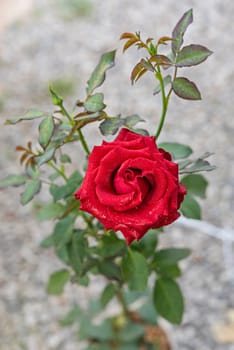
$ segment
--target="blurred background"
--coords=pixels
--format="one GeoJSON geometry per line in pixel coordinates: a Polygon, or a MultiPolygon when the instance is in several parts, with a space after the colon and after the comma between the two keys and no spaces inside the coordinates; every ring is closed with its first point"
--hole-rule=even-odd
{"type": "MultiPolygon", "coordinates": [[[[185,44],[196,43],[209,47],[214,53],[203,65],[183,71],[186,76],[197,83],[203,98],[200,102],[191,102],[172,97],[165,128],[159,141],[173,141],[188,144],[194,149],[194,157],[209,151],[214,153],[210,161],[218,167],[215,171],[207,174],[210,185],[207,198],[202,204],[204,221],[199,225],[181,221],[175,223],[162,238],[161,246],[188,246],[194,251],[183,267],[184,274],[181,283],[186,302],[186,311],[182,326],[176,327],[165,325],[171,339],[173,350],[234,350],[234,265],[231,241],[234,237],[233,207],[234,201],[234,120],[233,116],[234,70],[233,54],[234,50],[234,2],[230,0],[185,1],[159,0],[112,0],[108,1],[82,0],[0,0],[0,115],[1,121],[0,144],[1,149],[0,162],[1,177],[20,171],[14,146],[27,142],[36,135],[37,129],[32,121],[16,127],[3,125],[6,119],[25,112],[31,107],[53,112],[48,89],[48,83],[63,96],[67,107],[73,109],[76,99],[84,97],[85,84],[103,52],[118,49],[115,69],[108,71],[107,79],[102,89],[110,114],[139,114],[147,121],[145,127],[149,130],[158,120],[160,113],[160,99],[152,94],[154,82],[146,77],[132,87],[128,76],[139,55],[134,48],[122,55],[120,36],[123,32],[139,31],[146,37],[170,36],[172,29],[184,12],[193,7],[194,21],[185,35],[185,44]],[[215,233],[219,236],[229,234],[231,240],[225,243],[211,235],[215,233]]],[[[0,219],[0,350],[36,350],[43,349],[70,350],[81,349],[77,337],[77,328],[62,328],[57,322],[69,308],[72,302],[79,302],[95,294],[98,285],[88,291],[68,285],[62,298],[47,296],[45,289],[48,275],[60,265],[53,253],[39,248],[39,243],[50,231],[50,224],[36,222],[29,205],[22,208],[19,203],[21,189],[10,188],[0,191],[1,204],[0,219]]],[[[102,137],[92,125],[84,132],[92,136],[91,145],[101,143],[102,137]]],[[[80,151],[70,151],[79,163],[80,151]]]]}

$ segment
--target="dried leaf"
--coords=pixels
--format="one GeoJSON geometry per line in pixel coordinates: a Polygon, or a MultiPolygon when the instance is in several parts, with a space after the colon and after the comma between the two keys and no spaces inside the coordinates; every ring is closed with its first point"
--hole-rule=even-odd
{"type": "Polygon", "coordinates": [[[28,150],[24,147],[19,145],[20,146],[16,146],[16,151],[26,151],[28,150]]]}
{"type": "Polygon", "coordinates": [[[143,67],[149,71],[154,72],[155,72],[155,70],[153,66],[148,60],[142,59],[140,62],[143,67]]]}
{"type": "Polygon", "coordinates": [[[130,39],[125,43],[125,44],[123,48],[123,52],[124,52],[130,47],[139,41],[139,39],[135,37],[134,37],[130,39]]]}
{"type": "Polygon", "coordinates": [[[170,59],[166,56],[165,55],[161,55],[157,54],[158,55],[154,55],[149,58],[149,60],[152,64],[153,61],[156,65],[160,65],[171,66],[173,64],[170,59]]]}
{"type": "Polygon", "coordinates": [[[136,78],[140,72],[140,71],[144,69],[144,67],[143,67],[141,62],[137,63],[136,65],[133,69],[131,73],[131,82],[133,83],[136,79],[136,78]]]}
{"type": "Polygon", "coordinates": [[[135,33],[125,32],[120,36],[120,40],[125,39],[130,39],[136,37],[136,34],[135,33]]]}
{"type": "Polygon", "coordinates": [[[172,38],[167,36],[164,36],[160,38],[159,39],[157,43],[157,45],[162,44],[166,45],[167,44],[167,40],[168,41],[174,40],[172,38]]]}
{"type": "Polygon", "coordinates": [[[23,153],[20,159],[20,164],[22,165],[24,161],[25,161],[28,156],[28,152],[24,152],[26,153],[23,153]]]}

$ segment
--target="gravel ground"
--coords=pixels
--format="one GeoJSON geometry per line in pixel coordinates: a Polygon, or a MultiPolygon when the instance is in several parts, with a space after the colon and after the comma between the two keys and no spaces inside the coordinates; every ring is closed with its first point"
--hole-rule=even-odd
{"type": "MultiPolygon", "coordinates": [[[[58,0],[34,0],[30,15],[14,22],[1,34],[0,73],[0,114],[2,122],[7,118],[23,112],[30,107],[51,110],[50,99],[47,90],[48,83],[58,79],[68,82],[72,90],[66,100],[71,108],[75,98],[83,96],[85,84],[92,70],[103,52],[121,47],[118,38],[123,31],[139,31],[143,34],[158,37],[170,34],[172,28],[183,12],[192,7],[194,11],[194,23],[189,29],[185,38],[187,43],[197,42],[210,48],[215,53],[203,65],[195,67],[185,75],[196,81],[200,88],[203,98],[202,102],[188,102],[172,97],[166,128],[161,137],[161,141],[167,140],[190,144],[198,156],[208,150],[215,153],[211,161],[217,165],[217,171],[207,174],[210,184],[208,197],[203,204],[203,220],[224,229],[234,230],[232,210],[234,198],[233,106],[232,99],[234,90],[233,79],[233,46],[234,24],[233,19],[234,1],[211,0],[200,2],[190,0],[177,2],[170,0],[159,1],[147,0],[143,1],[115,0],[101,3],[93,0],[88,7],[86,0],[85,10],[82,15],[67,13],[68,5],[62,9],[58,0]]],[[[81,345],[76,342],[76,329],[62,329],[57,322],[73,301],[84,301],[94,291],[68,286],[63,297],[48,297],[45,290],[48,274],[60,266],[53,254],[38,247],[38,243],[50,230],[49,224],[36,222],[32,215],[30,205],[23,208],[19,205],[20,189],[8,189],[0,192],[2,207],[0,214],[1,221],[0,292],[0,350],[48,350],[52,349],[61,350],[81,349],[81,345]]],[[[196,230],[186,228],[181,224],[175,223],[162,238],[162,245],[187,246],[193,248],[193,254],[183,266],[184,274],[181,283],[186,299],[186,311],[183,325],[179,327],[164,326],[169,330],[174,350],[234,350],[234,343],[225,344],[217,341],[212,330],[214,326],[225,321],[226,313],[234,307],[234,279],[226,275],[223,263],[224,259],[221,242],[196,230]]],[[[131,88],[129,81],[129,73],[136,60],[136,55],[134,49],[124,55],[118,50],[116,67],[108,72],[108,79],[103,88],[110,113],[131,114],[137,112],[147,120],[147,128],[153,127],[160,105],[159,99],[152,95],[154,84],[145,79],[131,88]]],[[[0,162],[1,176],[18,171],[14,149],[17,144],[27,142],[35,133],[35,125],[26,124],[20,127],[3,127],[0,135],[1,153],[0,162]]],[[[101,142],[100,134],[91,126],[86,132],[92,135],[92,144],[101,142]]]]}

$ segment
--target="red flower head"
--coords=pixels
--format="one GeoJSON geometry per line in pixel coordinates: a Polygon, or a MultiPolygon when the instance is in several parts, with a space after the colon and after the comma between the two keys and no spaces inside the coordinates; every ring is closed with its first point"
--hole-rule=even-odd
{"type": "Polygon", "coordinates": [[[178,175],[178,165],[171,161],[170,154],[161,149],[157,148],[153,137],[140,135],[123,128],[114,141],[108,143],[104,141],[101,146],[95,146],[89,157],[88,168],[82,185],[75,195],[81,202],[80,209],[85,210],[100,220],[106,229],[120,230],[129,244],[135,239],[139,240],[150,228],[158,228],[169,224],[176,220],[180,215],[178,210],[186,192],[185,186],[179,184],[178,175]]]}

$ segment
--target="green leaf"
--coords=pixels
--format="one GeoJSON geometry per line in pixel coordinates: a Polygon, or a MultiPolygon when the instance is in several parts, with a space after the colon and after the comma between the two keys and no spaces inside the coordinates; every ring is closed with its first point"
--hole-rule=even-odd
{"type": "Polygon", "coordinates": [[[90,320],[82,318],[81,322],[80,323],[79,336],[83,339],[91,339],[101,341],[108,341],[114,338],[114,334],[112,326],[110,320],[105,320],[100,324],[96,325],[92,324],[90,320]]]}
{"type": "Polygon", "coordinates": [[[102,111],[106,106],[103,102],[104,97],[103,93],[97,93],[95,94],[87,97],[87,98],[84,104],[84,106],[87,111],[94,112],[102,111]]]}
{"type": "Polygon", "coordinates": [[[99,271],[109,279],[113,279],[119,281],[121,281],[121,272],[119,266],[111,260],[107,259],[102,261],[98,264],[98,267],[99,271]]]}
{"type": "Polygon", "coordinates": [[[135,114],[133,115],[131,115],[124,118],[124,125],[129,128],[131,128],[135,126],[138,122],[144,122],[144,118],[143,120],[139,115],[135,114]]]}
{"type": "Polygon", "coordinates": [[[106,70],[107,70],[114,66],[114,62],[115,56],[116,51],[114,50],[115,51],[108,52],[102,55],[100,60],[87,83],[87,95],[90,95],[93,91],[95,89],[104,83],[106,70]]]}
{"type": "Polygon", "coordinates": [[[191,44],[191,45],[186,46],[179,52],[177,57],[176,60],[176,66],[179,67],[187,67],[197,65],[201,63],[207,59],[212,53],[213,52],[209,50],[205,47],[204,46],[191,44]]]}
{"type": "Polygon", "coordinates": [[[215,169],[216,167],[212,165],[210,165],[210,163],[202,158],[200,158],[196,160],[191,166],[187,167],[187,166],[185,167],[181,170],[180,171],[181,175],[183,173],[193,173],[203,171],[211,171],[215,169]]]}
{"type": "Polygon", "coordinates": [[[59,106],[61,107],[63,103],[63,101],[62,97],[61,97],[53,90],[51,86],[49,86],[49,90],[51,95],[52,101],[52,102],[55,106],[59,106]]]}
{"type": "Polygon", "coordinates": [[[31,201],[38,192],[40,192],[41,186],[41,181],[36,179],[27,184],[27,185],[21,197],[21,201],[20,201],[22,205],[25,205],[31,201]]]}
{"type": "Polygon", "coordinates": [[[145,331],[143,325],[137,324],[132,322],[128,322],[117,334],[117,337],[120,341],[128,343],[131,343],[143,337],[145,331]]]}
{"type": "Polygon", "coordinates": [[[60,324],[63,326],[71,326],[75,321],[79,321],[80,317],[81,317],[83,312],[81,308],[77,305],[74,305],[74,306],[67,314],[64,318],[60,320],[60,324]]]}
{"type": "Polygon", "coordinates": [[[153,293],[154,304],[157,312],[163,317],[170,322],[174,324],[179,324],[181,323],[184,310],[184,306],[183,297],[180,288],[176,282],[172,279],[168,278],[158,278],[156,282],[155,287],[153,293]]]}
{"type": "Polygon", "coordinates": [[[39,126],[39,138],[38,140],[41,146],[45,149],[50,141],[54,131],[55,127],[54,121],[53,117],[48,117],[44,119],[43,119],[39,126]]]}
{"type": "Polygon", "coordinates": [[[98,255],[99,255],[105,258],[108,258],[116,256],[122,253],[126,250],[126,244],[124,240],[120,239],[112,232],[110,235],[103,235],[101,240],[99,242],[98,251],[98,255]]]}
{"type": "Polygon", "coordinates": [[[201,220],[201,209],[199,204],[194,197],[189,194],[186,194],[186,195],[183,202],[182,203],[180,209],[182,213],[185,217],[194,219],[201,220]]]}
{"type": "Polygon", "coordinates": [[[47,290],[48,294],[57,295],[58,295],[62,294],[65,285],[68,281],[70,277],[70,273],[68,270],[64,269],[62,269],[51,274],[47,285],[47,290]]]}
{"type": "Polygon", "coordinates": [[[191,155],[193,151],[192,151],[191,147],[188,146],[183,144],[171,142],[164,142],[166,143],[162,143],[158,144],[158,147],[163,149],[171,154],[171,155],[174,160],[186,158],[191,155]]]}
{"type": "Polygon", "coordinates": [[[157,266],[162,267],[174,265],[180,261],[181,260],[187,258],[190,254],[191,253],[190,249],[184,248],[169,248],[167,249],[162,249],[156,252],[154,256],[154,263],[157,268],[157,266]]]}
{"type": "Polygon", "coordinates": [[[156,267],[156,271],[159,276],[169,278],[177,278],[181,276],[181,271],[178,265],[176,263],[175,265],[161,266],[160,267],[158,266],[156,267]]]}
{"type": "MultiPolygon", "coordinates": [[[[168,75],[163,78],[164,86],[168,86],[166,85],[171,84],[172,78],[171,80],[171,75],[168,75]]],[[[161,86],[162,85],[158,84],[155,89],[153,93],[154,95],[158,94],[161,90],[161,86]]]]}
{"type": "Polygon", "coordinates": [[[118,117],[112,117],[105,120],[99,125],[99,128],[101,132],[104,136],[109,135],[113,135],[117,133],[119,129],[123,124],[124,123],[124,119],[121,119],[119,115],[118,117]]]}
{"type": "Polygon", "coordinates": [[[68,249],[67,245],[60,245],[62,246],[58,246],[55,251],[57,256],[58,256],[61,261],[67,265],[71,264],[70,263],[69,255],[68,253],[68,249]]]}
{"type": "Polygon", "coordinates": [[[39,179],[40,175],[40,171],[39,168],[38,168],[34,165],[30,165],[32,166],[27,166],[27,167],[26,171],[29,177],[33,179],[39,179]]]}
{"type": "Polygon", "coordinates": [[[40,166],[49,161],[53,158],[56,150],[56,148],[51,148],[41,155],[34,158],[38,166],[40,166]]]}
{"type": "Polygon", "coordinates": [[[198,89],[195,84],[186,78],[182,77],[177,77],[172,83],[172,88],[176,95],[184,99],[191,100],[201,100],[201,95],[198,89]]]}
{"type": "Polygon", "coordinates": [[[54,245],[54,241],[52,233],[51,235],[50,235],[43,239],[40,243],[40,247],[45,248],[50,248],[54,245]]]}
{"type": "Polygon", "coordinates": [[[172,35],[172,51],[175,56],[179,51],[183,43],[183,37],[186,30],[188,26],[192,23],[193,19],[193,13],[192,9],[191,9],[184,13],[184,14],[178,22],[173,30],[172,35]]]}
{"type": "Polygon", "coordinates": [[[141,238],[142,239],[138,241],[134,241],[131,245],[131,248],[138,251],[146,257],[151,257],[155,250],[157,245],[158,239],[158,233],[159,231],[155,229],[151,229],[141,238]]]}
{"type": "Polygon", "coordinates": [[[50,219],[59,217],[64,211],[64,206],[58,203],[51,202],[43,206],[40,210],[37,216],[38,220],[42,221],[43,220],[50,220],[50,219]]]}
{"type": "Polygon", "coordinates": [[[182,178],[181,183],[184,184],[188,191],[188,192],[201,198],[205,198],[206,196],[206,190],[208,185],[208,181],[202,175],[198,174],[190,174],[192,175],[188,175],[182,178]]]}
{"type": "Polygon", "coordinates": [[[71,163],[72,161],[69,155],[65,154],[61,154],[60,159],[61,162],[64,163],[71,163]]]}
{"type": "Polygon", "coordinates": [[[150,297],[150,300],[148,300],[140,307],[139,312],[141,319],[153,325],[157,324],[157,320],[158,316],[155,309],[150,297]]]}
{"type": "Polygon", "coordinates": [[[54,201],[58,201],[58,200],[67,198],[68,196],[73,194],[75,191],[80,185],[83,179],[81,174],[77,171],[75,171],[70,177],[65,185],[61,186],[60,186],[53,184],[50,187],[50,193],[52,194],[54,201]]]}
{"type": "Polygon", "coordinates": [[[134,251],[129,248],[122,260],[121,266],[122,274],[124,279],[128,284],[130,290],[135,290],[140,291],[144,290],[147,286],[148,278],[148,267],[147,262],[144,256],[140,253],[136,251],[134,251]]]}
{"type": "Polygon", "coordinates": [[[104,289],[101,295],[101,299],[100,300],[103,307],[107,307],[106,306],[111,300],[115,295],[116,290],[114,284],[111,283],[107,285],[104,289]]]}
{"type": "Polygon", "coordinates": [[[8,186],[12,186],[16,187],[25,184],[28,178],[25,174],[18,174],[16,175],[9,175],[5,178],[1,180],[0,181],[0,188],[3,188],[8,186]]]}
{"type": "Polygon", "coordinates": [[[5,124],[15,124],[23,120],[30,120],[43,117],[47,114],[46,113],[39,110],[33,109],[31,110],[29,110],[26,114],[14,117],[9,119],[5,121],[5,124]]]}
{"type": "Polygon", "coordinates": [[[73,230],[73,226],[75,219],[74,217],[70,215],[63,219],[57,222],[54,229],[53,234],[53,239],[55,247],[58,248],[62,246],[63,246],[69,242],[70,242],[72,236],[73,230]]]}
{"type": "Polygon", "coordinates": [[[73,268],[78,276],[81,276],[83,263],[86,254],[87,242],[84,236],[85,232],[81,230],[77,230],[73,232],[71,244],[69,251],[70,263],[73,268]]]}

